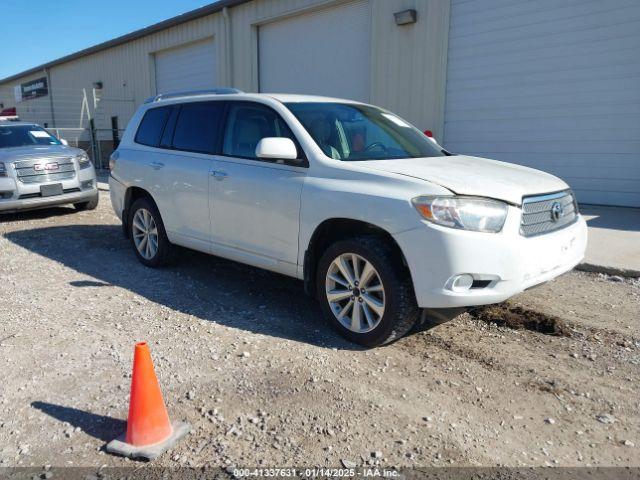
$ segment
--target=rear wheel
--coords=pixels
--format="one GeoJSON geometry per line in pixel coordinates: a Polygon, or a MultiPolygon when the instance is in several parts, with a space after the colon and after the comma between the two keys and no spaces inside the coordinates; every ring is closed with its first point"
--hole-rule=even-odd
{"type": "Polygon", "coordinates": [[[405,335],[412,327],[418,318],[419,313],[409,273],[403,265],[400,258],[388,244],[379,238],[366,236],[337,242],[329,247],[319,262],[317,282],[318,294],[325,317],[344,337],[356,343],[367,346],[375,346],[389,343],[405,335]]]}
{"type": "Polygon", "coordinates": [[[95,210],[97,207],[99,203],[99,196],[97,193],[92,199],[86,202],[75,203],[74,205],[75,209],[79,210],[80,211],[91,210],[95,210]]]}
{"type": "Polygon", "coordinates": [[[135,253],[141,263],[149,267],[155,268],[163,266],[168,262],[171,251],[171,245],[167,237],[161,217],[159,212],[153,201],[148,198],[140,198],[134,202],[129,212],[128,224],[131,242],[135,253]]]}

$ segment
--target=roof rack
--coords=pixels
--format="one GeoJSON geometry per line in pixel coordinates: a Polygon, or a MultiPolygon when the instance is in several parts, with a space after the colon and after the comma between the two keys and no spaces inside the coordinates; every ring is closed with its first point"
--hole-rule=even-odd
{"type": "Polygon", "coordinates": [[[212,89],[187,91],[164,93],[153,96],[146,99],[144,103],[146,104],[168,99],[170,98],[185,97],[197,96],[204,95],[213,95],[236,94],[240,94],[245,92],[238,89],[232,88],[216,88],[212,89]]]}

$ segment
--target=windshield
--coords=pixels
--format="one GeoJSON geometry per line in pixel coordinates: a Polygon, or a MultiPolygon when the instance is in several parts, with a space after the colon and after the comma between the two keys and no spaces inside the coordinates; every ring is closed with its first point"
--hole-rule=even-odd
{"type": "Polygon", "coordinates": [[[38,145],[61,145],[61,142],[42,128],[36,125],[15,125],[11,126],[5,125],[0,125],[0,148],[5,148],[38,145]]]}
{"type": "Polygon", "coordinates": [[[286,105],[302,124],[325,154],[330,158],[347,161],[412,158],[425,157],[439,157],[447,155],[437,144],[430,140],[420,131],[392,113],[374,107],[356,104],[308,102],[310,103],[287,103],[286,105]]]}

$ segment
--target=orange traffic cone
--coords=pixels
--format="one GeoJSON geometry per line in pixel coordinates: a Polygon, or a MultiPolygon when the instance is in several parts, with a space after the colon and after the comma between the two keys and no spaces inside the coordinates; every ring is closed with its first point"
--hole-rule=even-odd
{"type": "Polygon", "coordinates": [[[171,424],[157,378],[155,374],[149,349],[145,341],[135,345],[128,420],[126,434],[110,442],[105,449],[109,452],[132,458],[143,458],[149,460],[156,458],[174,445],[177,441],[188,433],[190,429],[189,424],[178,422],[171,424]]]}

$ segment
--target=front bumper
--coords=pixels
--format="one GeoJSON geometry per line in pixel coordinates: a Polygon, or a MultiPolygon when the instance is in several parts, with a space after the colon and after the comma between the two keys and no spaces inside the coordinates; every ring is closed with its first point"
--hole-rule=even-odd
{"type": "Polygon", "coordinates": [[[502,232],[495,234],[463,231],[434,225],[425,221],[421,227],[393,235],[405,255],[411,273],[418,305],[424,308],[442,308],[463,307],[497,303],[536,285],[546,282],[572,269],[583,259],[587,241],[587,228],[584,219],[580,215],[572,225],[557,231],[534,237],[525,237],[519,234],[520,218],[520,209],[511,207],[502,232]],[[470,274],[484,286],[460,291],[451,286],[451,279],[461,274],[470,274]]]}
{"type": "Polygon", "coordinates": [[[57,181],[42,183],[24,184],[13,175],[5,177],[0,177],[0,213],[8,213],[17,211],[50,207],[57,205],[80,203],[91,200],[98,194],[95,169],[91,167],[80,170],[76,169],[76,173],[73,178],[57,181]],[[40,186],[61,183],[64,193],[60,195],[45,197],[40,196],[40,186]]]}

